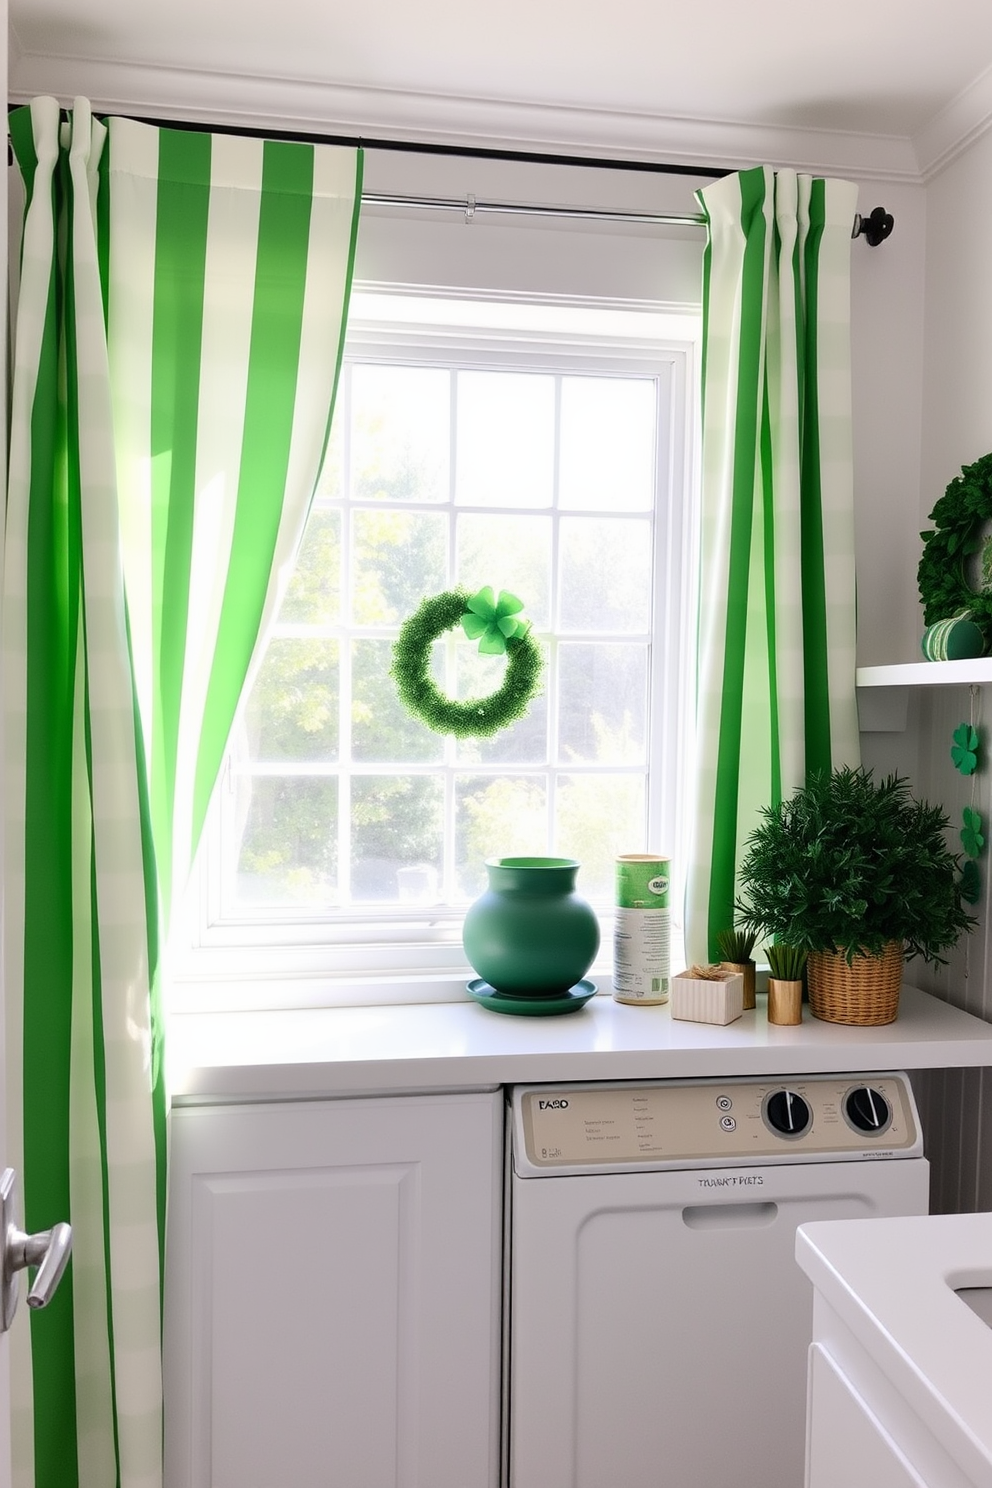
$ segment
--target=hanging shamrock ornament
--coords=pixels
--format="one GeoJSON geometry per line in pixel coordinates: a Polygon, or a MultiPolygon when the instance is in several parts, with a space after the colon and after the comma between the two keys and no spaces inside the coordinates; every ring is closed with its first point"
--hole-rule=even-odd
{"type": "Polygon", "coordinates": [[[472,640],[479,639],[479,652],[485,654],[499,655],[505,653],[507,640],[512,637],[521,638],[530,630],[530,624],[515,617],[523,610],[523,602],[510,592],[501,590],[497,601],[491,586],[485,586],[468,599],[466,611],[462,618],[462,627],[467,637],[472,640]]]}
{"type": "Polygon", "coordinates": [[[981,854],[985,844],[985,838],[982,832],[982,819],[980,813],[970,807],[965,807],[963,811],[963,826],[959,836],[965,853],[972,859],[977,859],[981,854]]]}
{"type": "Polygon", "coordinates": [[[952,737],[954,741],[951,750],[951,755],[955,768],[964,776],[974,774],[978,763],[979,736],[975,728],[969,723],[962,723],[954,731],[952,737]]]}
{"type": "Polygon", "coordinates": [[[964,862],[960,878],[958,882],[958,890],[961,897],[966,903],[974,905],[979,902],[981,895],[981,879],[977,865],[974,860],[969,859],[964,862]]]}

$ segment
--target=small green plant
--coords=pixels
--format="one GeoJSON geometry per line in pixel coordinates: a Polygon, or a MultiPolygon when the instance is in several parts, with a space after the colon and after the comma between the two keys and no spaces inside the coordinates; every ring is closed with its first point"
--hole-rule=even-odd
{"type": "Polygon", "coordinates": [[[751,957],[757,935],[756,931],[739,927],[718,932],[717,941],[723,960],[733,964],[742,964],[747,962],[751,957]]]}
{"type": "Polygon", "coordinates": [[[742,898],[736,909],[741,923],[791,946],[811,951],[843,951],[850,963],[859,951],[875,955],[890,941],[903,943],[906,955],[937,961],[974,922],[961,905],[959,882],[960,860],[949,850],[944,834],[950,823],[940,808],[912,798],[905,778],[890,775],[876,784],[870,770],[845,767],[811,778],[808,784],[778,806],[763,809],[761,823],[748,837],[739,876],[742,898]]]}
{"type": "Polygon", "coordinates": [[[802,980],[809,952],[804,948],[777,942],[765,947],[765,954],[767,958],[771,977],[782,981],[798,981],[802,980]]]}

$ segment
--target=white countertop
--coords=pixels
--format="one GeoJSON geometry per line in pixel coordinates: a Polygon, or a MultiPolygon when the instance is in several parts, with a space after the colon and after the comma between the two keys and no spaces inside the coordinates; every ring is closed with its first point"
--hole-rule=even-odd
{"type": "Polygon", "coordinates": [[[992,1484],[992,1329],[953,1293],[957,1287],[992,1286],[992,1213],[905,1218],[815,1222],[799,1227],[796,1256],[803,1270],[904,1398],[911,1409],[974,1483],[992,1484]]]}
{"type": "Polygon", "coordinates": [[[168,1067],[172,1099],[179,1103],[383,1094],[413,1091],[493,1088],[510,1083],[758,1075],[781,1076],[827,1072],[992,1066],[992,1026],[913,987],[903,986],[897,1021],[878,1028],[844,1027],[814,1020],[804,1007],[804,1023],[793,1028],[768,1025],[762,995],[757,1009],[725,1027],[672,1020],[668,1007],[629,1007],[600,994],[575,1014],[542,1018],[499,1015],[470,1002],[237,1013],[182,1014],[170,1019],[168,1067]]]}

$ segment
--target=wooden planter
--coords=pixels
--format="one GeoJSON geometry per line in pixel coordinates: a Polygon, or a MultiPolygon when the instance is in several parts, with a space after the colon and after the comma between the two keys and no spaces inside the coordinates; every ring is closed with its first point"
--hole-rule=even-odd
{"type": "Polygon", "coordinates": [[[786,980],[770,977],[768,983],[767,1020],[769,1024],[784,1026],[801,1024],[802,1019],[802,1002],[803,984],[802,980],[786,980]]]}
{"type": "Polygon", "coordinates": [[[841,1024],[875,1026],[891,1023],[897,1016],[903,965],[903,945],[892,940],[878,956],[856,953],[850,966],[843,952],[810,952],[808,959],[808,980],[810,1010],[817,1019],[841,1024]]]}
{"type": "Polygon", "coordinates": [[[741,974],[743,978],[743,1010],[754,1010],[756,1006],[756,966],[754,961],[750,959],[744,962],[734,962],[724,961],[719,964],[729,971],[741,974]]]}

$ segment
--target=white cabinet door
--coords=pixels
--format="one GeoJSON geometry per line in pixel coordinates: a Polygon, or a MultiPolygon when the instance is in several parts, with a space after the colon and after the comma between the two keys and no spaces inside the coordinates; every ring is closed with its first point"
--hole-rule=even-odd
{"type": "Polygon", "coordinates": [[[926,1480],[920,1476],[888,1432],[821,1344],[813,1343],[809,1355],[807,1449],[807,1488],[836,1488],[842,1484],[870,1483],[873,1488],[927,1488],[926,1480]]]}
{"type": "Polygon", "coordinates": [[[492,1488],[498,1477],[501,1098],[495,1093],[175,1109],[173,1116],[166,1297],[166,1456],[168,1488],[492,1488]]]}

